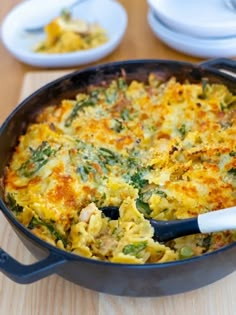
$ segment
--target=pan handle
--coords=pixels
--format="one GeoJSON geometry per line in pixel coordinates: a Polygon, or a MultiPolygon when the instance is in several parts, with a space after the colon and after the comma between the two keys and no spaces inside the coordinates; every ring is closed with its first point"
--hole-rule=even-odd
{"type": "Polygon", "coordinates": [[[61,266],[66,263],[67,260],[61,256],[51,252],[46,258],[38,262],[34,263],[30,265],[24,265],[20,263],[13,258],[2,249],[0,247],[0,272],[2,272],[8,277],[12,280],[18,283],[25,284],[34,282],[50,275],[56,272],[59,268],[61,266]]]}
{"type": "Polygon", "coordinates": [[[236,60],[229,59],[225,58],[216,58],[218,59],[213,59],[200,63],[200,66],[205,67],[203,68],[215,69],[226,72],[227,74],[236,76],[235,75],[236,73],[236,60]]]}

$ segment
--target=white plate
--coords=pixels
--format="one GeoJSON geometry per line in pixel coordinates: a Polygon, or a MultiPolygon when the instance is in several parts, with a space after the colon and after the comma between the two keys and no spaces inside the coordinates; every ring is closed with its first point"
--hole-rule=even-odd
{"type": "Polygon", "coordinates": [[[81,65],[96,61],[104,57],[109,54],[118,46],[122,39],[126,30],[127,24],[127,15],[125,10],[116,0],[89,0],[82,3],[73,9],[73,16],[86,21],[90,23],[95,22],[99,23],[107,32],[109,39],[107,43],[95,48],[87,50],[62,54],[41,54],[33,52],[33,47],[45,37],[44,33],[34,34],[29,34],[24,31],[25,26],[48,21],[59,14],[63,8],[67,7],[68,4],[76,0],[49,0],[45,1],[31,0],[22,3],[14,8],[6,17],[3,22],[1,32],[2,39],[4,46],[8,49],[11,54],[21,61],[27,64],[39,67],[64,67],[81,65]]]}
{"type": "Polygon", "coordinates": [[[236,35],[236,10],[231,9],[228,3],[231,0],[147,0],[150,6],[155,12],[159,19],[171,28],[177,31],[193,36],[204,37],[220,37],[236,35]]]}
{"type": "Polygon", "coordinates": [[[155,35],[172,48],[190,55],[200,57],[206,58],[225,57],[232,57],[236,56],[236,36],[218,39],[207,39],[194,37],[184,34],[179,33],[172,30],[162,23],[156,16],[154,12],[150,9],[148,13],[148,23],[155,35]]]}

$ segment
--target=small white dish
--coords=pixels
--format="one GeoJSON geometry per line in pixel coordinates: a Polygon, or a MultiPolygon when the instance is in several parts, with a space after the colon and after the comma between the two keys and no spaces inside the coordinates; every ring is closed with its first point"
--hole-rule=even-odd
{"type": "Polygon", "coordinates": [[[214,37],[236,36],[236,12],[229,3],[231,0],[198,0],[194,1],[188,0],[147,0],[149,5],[160,19],[170,28],[176,31],[193,36],[205,38],[214,37]]]}
{"type": "Polygon", "coordinates": [[[229,37],[217,39],[213,39],[199,38],[180,33],[177,32],[169,28],[156,16],[154,12],[150,9],[147,17],[149,25],[155,35],[164,42],[170,47],[178,51],[194,56],[204,58],[228,57],[232,57],[236,56],[236,36],[229,37]]]}
{"type": "Polygon", "coordinates": [[[3,44],[14,57],[27,64],[38,67],[42,67],[53,68],[57,67],[61,68],[66,67],[82,65],[97,61],[109,54],[119,45],[125,33],[127,25],[127,13],[121,4],[114,0],[89,0],[82,3],[73,9],[72,16],[76,18],[81,19],[90,23],[95,22],[99,23],[106,31],[109,39],[107,43],[92,49],[60,54],[48,54],[34,53],[33,48],[38,43],[45,38],[44,32],[37,34],[30,34],[25,32],[24,29],[28,25],[47,22],[52,18],[60,14],[61,10],[74,1],[70,0],[53,0],[41,1],[39,6],[39,0],[28,0],[15,7],[4,19],[1,30],[1,35],[3,44]]]}

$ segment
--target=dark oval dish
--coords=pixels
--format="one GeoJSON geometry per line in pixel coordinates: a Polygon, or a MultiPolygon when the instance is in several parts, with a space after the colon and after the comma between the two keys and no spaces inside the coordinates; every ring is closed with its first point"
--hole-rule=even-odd
{"type": "MultiPolygon", "coordinates": [[[[175,294],[196,289],[209,284],[235,271],[236,255],[236,242],[214,252],[186,260],[157,264],[136,265],[132,264],[117,264],[89,259],[59,249],[45,242],[34,235],[17,221],[5,203],[3,198],[4,188],[1,184],[0,189],[0,207],[4,215],[27,248],[40,260],[36,263],[28,266],[20,264],[0,248],[0,270],[10,278],[19,283],[32,283],[55,272],[68,280],[90,289],[111,294],[130,296],[161,296],[175,294]]],[[[26,99],[10,114],[1,127],[0,132],[0,178],[4,177],[4,172],[20,134],[22,134],[29,123],[33,121],[37,113],[41,108],[54,104],[64,98],[73,97],[81,90],[85,89],[89,85],[111,80],[118,76],[124,70],[127,76],[128,81],[135,79],[145,81],[150,72],[154,72],[161,78],[166,80],[174,75],[179,81],[200,82],[202,78],[207,77],[210,82],[225,84],[232,92],[236,93],[236,79],[228,74],[223,73],[217,69],[228,70],[232,72],[236,72],[236,62],[228,59],[215,59],[199,65],[167,60],[136,60],[117,62],[98,66],[69,74],[50,83],[41,88],[26,99]]]]}

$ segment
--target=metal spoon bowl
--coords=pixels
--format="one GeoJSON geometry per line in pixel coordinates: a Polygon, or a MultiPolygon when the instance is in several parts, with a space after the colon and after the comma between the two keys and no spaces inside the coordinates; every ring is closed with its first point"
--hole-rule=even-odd
{"type": "MultiPolygon", "coordinates": [[[[43,32],[46,25],[47,24],[54,18],[57,16],[52,16],[48,22],[48,23],[40,25],[34,26],[27,26],[24,28],[24,32],[31,33],[31,34],[36,33],[38,33],[43,32]]],[[[64,8],[62,9],[65,11],[69,13],[71,13],[74,8],[78,5],[89,0],[76,0],[76,1],[64,8]]]]}

